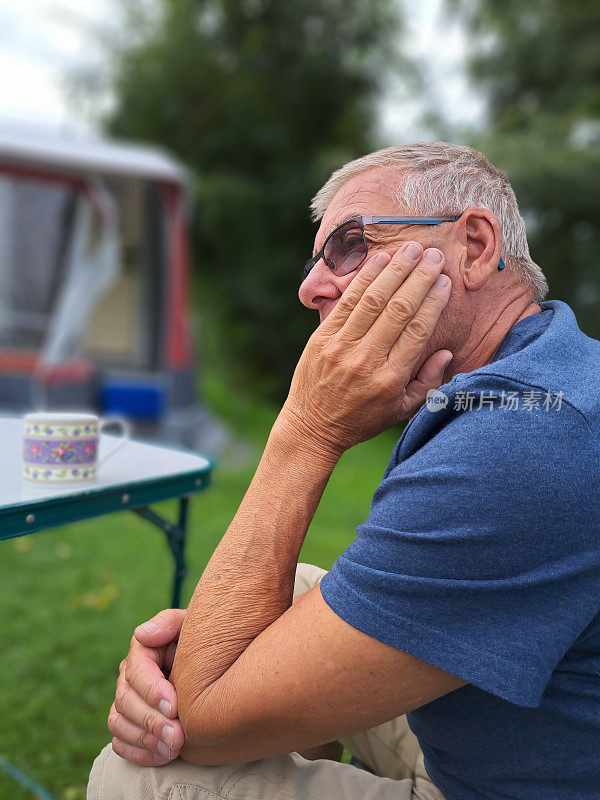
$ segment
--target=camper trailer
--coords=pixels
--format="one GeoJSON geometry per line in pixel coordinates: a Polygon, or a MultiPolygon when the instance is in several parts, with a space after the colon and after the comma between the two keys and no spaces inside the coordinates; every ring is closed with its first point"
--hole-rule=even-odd
{"type": "Polygon", "coordinates": [[[0,413],[24,412],[36,409],[93,409],[102,416],[126,416],[139,434],[201,449],[211,438],[208,420],[195,396],[195,380],[188,302],[188,235],[186,213],[186,175],[181,165],[166,153],[154,148],[102,141],[56,140],[43,136],[0,132],[0,413]]]}

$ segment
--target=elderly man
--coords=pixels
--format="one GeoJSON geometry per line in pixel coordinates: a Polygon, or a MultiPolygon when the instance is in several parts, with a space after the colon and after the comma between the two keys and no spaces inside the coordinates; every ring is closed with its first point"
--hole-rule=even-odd
{"type": "Polygon", "coordinates": [[[321,223],[299,292],[303,304],[319,311],[321,322],[304,351],[248,492],[201,578],[187,611],[165,611],[136,631],[120,675],[108,727],[115,738],[94,762],[88,800],[131,798],[362,800],[366,798],[588,800],[600,797],[600,343],[583,335],[565,302],[543,301],[548,285],[530,255],[514,194],[505,176],[474,150],[438,142],[406,145],[371,154],[334,173],[312,204],[321,223]],[[328,480],[343,451],[406,418],[410,420],[394,450],[366,521],[329,573],[297,563],[300,548],[328,480]],[[342,742],[370,771],[333,760],[336,742],[342,742]]]}

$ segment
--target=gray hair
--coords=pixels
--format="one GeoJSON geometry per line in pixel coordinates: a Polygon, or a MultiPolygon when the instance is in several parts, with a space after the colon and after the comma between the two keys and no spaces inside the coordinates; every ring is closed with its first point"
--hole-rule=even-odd
{"type": "Polygon", "coordinates": [[[470,206],[482,206],[493,212],[499,221],[502,233],[502,256],[507,267],[513,269],[532,290],[536,302],[542,302],[548,291],[548,283],[541,269],[530,257],[524,222],[520,214],[515,194],[506,175],[495,167],[479,152],[469,147],[436,141],[409,143],[380,150],[352,161],[334,172],[312,200],[311,207],[313,221],[321,219],[333,197],[351,177],[377,166],[393,166],[402,169],[402,179],[393,194],[393,199],[416,215],[457,215],[470,206]]]}

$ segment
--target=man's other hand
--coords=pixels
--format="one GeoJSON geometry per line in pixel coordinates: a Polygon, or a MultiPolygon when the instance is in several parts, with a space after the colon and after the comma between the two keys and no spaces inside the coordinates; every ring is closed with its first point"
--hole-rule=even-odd
{"type": "Polygon", "coordinates": [[[155,766],[165,764],[178,757],[185,740],[183,729],[178,718],[177,696],[174,688],[164,675],[170,673],[181,628],[187,611],[179,609],[167,609],[136,628],[127,657],[121,661],[115,699],[108,716],[108,727],[113,737],[112,746],[115,753],[140,766],[155,766]]]}

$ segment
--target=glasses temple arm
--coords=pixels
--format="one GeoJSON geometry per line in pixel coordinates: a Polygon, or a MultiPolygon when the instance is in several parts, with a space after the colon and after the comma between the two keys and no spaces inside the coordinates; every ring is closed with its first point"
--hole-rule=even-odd
{"type": "Polygon", "coordinates": [[[408,224],[429,224],[436,225],[448,221],[457,221],[460,217],[460,215],[441,217],[414,216],[410,217],[406,216],[400,216],[396,217],[390,216],[381,216],[363,215],[361,218],[363,225],[372,224],[396,224],[404,222],[408,224]]]}

